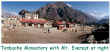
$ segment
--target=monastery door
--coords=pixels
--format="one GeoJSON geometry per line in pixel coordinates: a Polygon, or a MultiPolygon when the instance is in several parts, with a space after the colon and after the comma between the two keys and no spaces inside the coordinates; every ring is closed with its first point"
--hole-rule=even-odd
{"type": "Polygon", "coordinates": [[[40,27],[43,28],[44,28],[44,24],[40,24],[40,27]]]}
{"type": "Polygon", "coordinates": [[[35,24],[35,28],[38,28],[38,24],[35,24]]]}

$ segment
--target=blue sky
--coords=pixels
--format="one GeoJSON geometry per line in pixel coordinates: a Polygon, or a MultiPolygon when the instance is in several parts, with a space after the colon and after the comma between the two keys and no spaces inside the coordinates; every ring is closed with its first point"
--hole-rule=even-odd
{"type": "MultiPolygon", "coordinates": [[[[101,18],[102,17],[110,14],[107,13],[109,13],[108,9],[109,10],[108,4],[109,6],[108,2],[64,2],[71,5],[73,9],[74,8],[75,9],[80,10],[86,13],[90,13],[89,14],[94,16],[97,17],[97,16],[101,18]]],[[[40,8],[41,7],[46,6],[44,5],[51,3],[55,3],[53,2],[19,2],[13,1],[14,2],[10,1],[9,1],[7,2],[2,2],[2,9],[5,11],[16,13],[18,13],[20,10],[25,9],[30,11],[34,11],[40,8]]]]}

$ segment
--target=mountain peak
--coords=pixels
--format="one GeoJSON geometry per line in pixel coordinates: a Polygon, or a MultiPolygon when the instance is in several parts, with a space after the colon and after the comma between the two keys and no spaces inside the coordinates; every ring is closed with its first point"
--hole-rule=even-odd
{"type": "MultiPolygon", "coordinates": [[[[84,24],[87,23],[91,23],[96,21],[94,18],[90,17],[84,13],[78,10],[73,9],[72,6],[72,5],[64,3],[65,2],[54,2],[56,3],[51,3],[46,5],[46,6],[40,8],[40,9],[36,11],[34,11],[38,13],[40,18],[44,18],[51,21],[59,21],[60,20],[69,22],[74,23],[72,22],[84,24]]],[[[23,10],[22,11],[27,12],[29,11],[23,10]]],[[[20,13],[22,14],[23,12],[20,13]]]]}

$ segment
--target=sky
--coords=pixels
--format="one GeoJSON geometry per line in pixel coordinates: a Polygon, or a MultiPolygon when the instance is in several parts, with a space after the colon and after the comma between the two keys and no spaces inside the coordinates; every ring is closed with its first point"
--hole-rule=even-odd
{"type": "MultiPolygon", "coordinates": [[[[71,5],[72,8],[76,9],[89,14],[95,17],[99,17],[97,18],[100,19],[104,17],[104,16],[108,16],[109,14],[109,7],[107,6],[109,6],[108,2],[65,2],[66,4],[71,5]]],[[[20,10],[21,11],[23,9],[25,9],[29,11],[33,11],[37,10],[41,7],[46,6],[44,5],[51,3],[55,3],[53,2],[45,2],[47,1],[43,2],[37,2],[39,1],[35,2],[28,2],[30,1],[27,2],[23,1],[25,2],[21,1],[23,2],[13,1],[14,2],[10,1],[7,1],[9,2],[4,1],[3,3],[2,1],[2,10],[5,11],[18,14],[20,10]]]]}

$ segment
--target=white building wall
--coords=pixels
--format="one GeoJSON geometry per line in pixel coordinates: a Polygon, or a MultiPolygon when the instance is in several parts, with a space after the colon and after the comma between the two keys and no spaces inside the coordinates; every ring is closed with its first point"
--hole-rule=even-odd
{"type": "Polygon", "coordinates": [[[46,28],[48,28],[52,27],[52,25],[44,24],[45,29],[46,28]]]}

